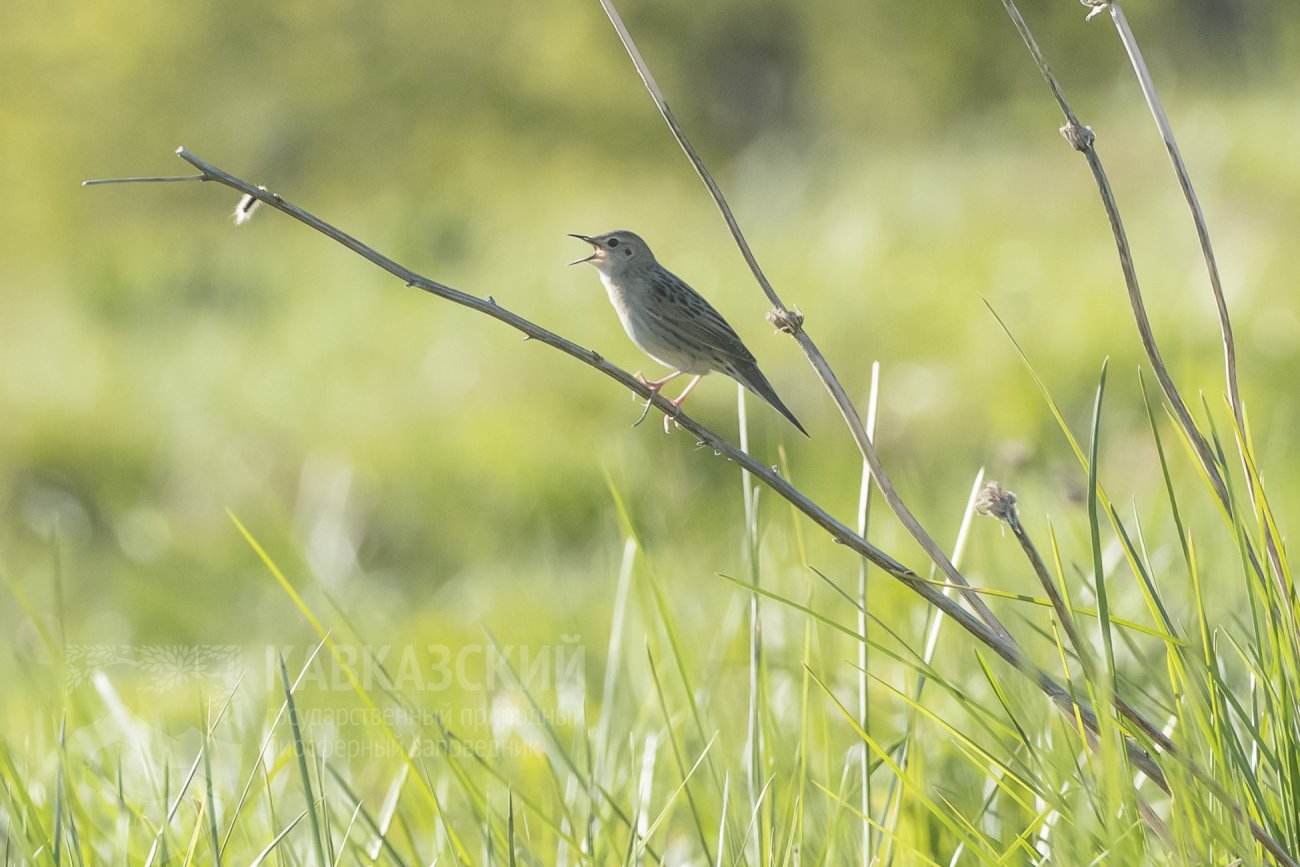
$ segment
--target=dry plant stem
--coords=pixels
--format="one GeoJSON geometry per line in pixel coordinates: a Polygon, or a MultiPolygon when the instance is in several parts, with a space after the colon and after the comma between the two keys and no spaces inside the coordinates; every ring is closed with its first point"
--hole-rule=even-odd
{"type": "MultiPolygon", "coordinates": [[[[1025,554],[1044,589],[1089,679],[1095,677],[1095,666],[1090,650],[1079,633],[1051,574],[1019,519],[1013,500],[1007,509],[993,515],[1007,524],[1025,554]]],[[[1238,818],[1245,817],[1245,813],[1211,777],[1184,756],[1174,742],[1162,731],[1155,728],[1137,711],[1122,698],[1112,694],[1113,704],[1119,714],[1132,723],[1152,740],[1163,752],[1176,758],[1200,784],[1206,786],[1219,801],[1229,807],[1238,818]]],[[[1153,811],[1145,799],[1139,793],[1138,805],[1143,815],[1162,841],[1172,846],[1172,839],[1166,826],[1153,811]]],[[[1265,839],[1258,835],[1265,833],[1260,827],[1256,836],[1283,864],[1296,863],[1283,857],[1285,850],[1273,849],[1265,839]]],[[[1085,733],[1090,748],[1097,749],[1096,732],[1089,729],[1085,733]]],[[[1157,785],[1168,791],[1164,784],[1158,781],[1157,785]]],[[[1251,826],[1253,833],[1257,827],[1252,820],[1251,826]]]]}
{"type": "MultiPolygon", "coordinates": [[[[803,327],[803,315],[786,307],[760,267],[723,193],[680,126],[611,0],[599,0],[661,115],[713,198],[752,273],[774,309],[767,317],[780,329],[794,336],[835,402],[888,505],[900,521],[951,583],[958,586],[966,600],[992,632],[1003,641],[1005,648],[1024,662],[1015,639],[964,578],[944,551],[923,528],[894,488],[857,410],[823,355],[803,327]]],[[[1150,756],[1134,742],[1126,738],[1126,747],[1131,759],[1160,787],[1168,793],[1168,784],[1150,756]]],[[[1063,689],[1042,671],[1034,668],[1039,684],[1067,716],[1074,718],[1077,708],[1068,693],[1055,694],[1040,678],[1045,678],[1057,689],[1063,689]]],[[[1096,718],[1088,708],[1082,706],[1077,712],[1092,735],[1099,729],[1096,718]]],[[[920,588],[896,573],[891,573],[918,592],[920,588]]],[[[1142,719],[1144,730],[1160,733],[1154,726],[1142,719]]],[[[944,610],[930,595],[922,594],[932,603],[944,610]]],[[[1004,659],[1025,670],[1019,663],[1004,655],[1004,659]]],[[[1203,445],[1194,426],[1190,429],[1203,445]]],[[[1170,379],[1169,388],[1177,394],[1170,379]]],[[[911,579],[921,580],[912,572],[911,579]]],[[[1149,347],[1155,351],[1153,339],[1149,347]]]]}
{"type": "MultiPolygon", "coordinates": [[[[1228,490],[1222,466],[1209,443],[1199,430],[1179,392],[1160,354],[1145,308],[1132,258],[1131,250],[1113,191],[1095,148],[1095,134],[1074,115],[1059,84],[1013,0],[1003,0],[1003,4],[1052,92],[1066,120],[1060,132],[1074,148],[1083,154],[1092,173],[1111,226],[1133,313],[1148,360],[1183,432],[1197,453],[1199,462],[1223,509],[1231,516],[1235,507],[1228,490]]],[[[1291,599],[1272,536],[1268,533],[1266,542],[1276,571],[1275,579],[1280,589],[1282,599],[1291,599]]],[[[1267,573],[1251,540],[1245,539],[1246,551],[1252,569],[1262,583],[1267,580],[1267,573]]]]}
{"type": "Polygon", "coordinates": [[[88,180],[83,182],[81,186],[90,186],[120,184],[151,183],[188,182],[205,180],[204,176],[200,175],[195,176],[162,176],[119,178],[88,180]]]}
{"type": "MultiPolygon", "coordinates": [[[[832,537],[895,578],[937,608],[1009,664],[1026,675],[1059,708],[1073,718],[1076,714],[1093,733],[1099,729],[1095,713],[1085,702],[1076,703],[1066,688],[1027,658],[1014,642],[1009,642],[956,601],[837,520],[772,469],[685,414],[630,373],[604,359],[598,352],[585,348],[500,306],[491,296],[483,299],[421,276],[315,216],[284,200],[281,196],[236,177],[179,148],[176,154],[201,172],[198,182],[215,182],[246,194],[320,232],[412,286],[503,322],[532,339],[552,347],[597,370],[674,417],[680,426],[694,434],[701,444],[743,468],[792,505],[832,537]]],[[[1167,736],[1116,696],[1115,708],[1190,771],[1199,780],[1208,780],[1207,774],[1179,752],[1167,736]]],[[[1129,759],[1166,793],[1170,785],[1152,756],[1131,738],[1124,738],[1129,759]]],[[[1252,833],[1279,861],[1291,867],[1300,866],[1252,820],[1252,833]]],[[[1218,787],[1206,782],[1212,794],[1240,816],[1243,812],[1218,787]]]]}
{"type": "MultiPolygon", "coordinates": [[[[1245,433],[1244,413],[1239,392],[1235,341],[1217,262],[1211,242],[1207,223],[1173,132],[1172,126],[1157,93],[1154,82],[1136,39],[1118,2],[1101,0],[1089,0],[1103,3],[1107,9],[1130,61],[1154,121],[1160,133],[1191,214],[1205,262],[1218,314],[1224,355],[1225,377],[1229,403],[1238,429],[1245,433]]],[[[1288,594],[1277,543],[1270,528],[1265,524],[1264,528],[1266,548],[1284,599],[1288,594]]],[[[1244,472],[1252,501],[1257,509],[1259,496],[1254,478],[1249,472],[1244,472]]]]}
{"type": "MultiPolygon", "coordinates": [[[[1225,510],[1232,511],[1232,505],[1219,464],[1210,446],[1195,424],[1159,353],[1141,295],[1127,238],[1113,193],[1094,146],[1096,136],[1073,113],[1056,78],[1013,0],[1003,0],[1003,5],[1049,87],[1066,120],[1060,132],[1074,148],[1083,153],[1095,180],[1112,228],[1131,304],[1144,349],[1165,395],[1170,402],[1181,427],[1198,454],[1203,468],[1225,510]]],[[[1176,758],[1225,805],[1240,819],[1247,815],[1208,775],[1184,756],[1168,738],[1116,694],[1112,699],[1116,710],[1140,729],[1160,748],[1176,758]]],[[[1280,863],[1300,867],[1299,863],[1251,818],[1250,825],[1253,836],[1280,863]]],[[[1247,540],[1249,560],[1261,579],[1264,573],[1253,548],[1247,540]]]]}
{"type": "Polygon", "coordinates": [[[1056,78],[1013,0],[1003,0],[1003,4],[1050,89],[1066,120],[1060,132],[1074,148],[1083,154],[1093,175],[1111,226],[1132,309],[1144,350],[1160,384],[1185,434],[1192,443],[1218,497],[1226,508],[1231,508],[1228,494],[1217,459],[1211,447],[1199,430],[1177,388],[1160,354],[1145,307],[1132,258],[1131,250],[1113,191],[1095,148],[1095,136],[1092,130],[1081,123],[1072,111],[1056,78]]]}
{"type": "Polygon", "coordinates": [[[959,586],[967,602],[986,624],[1007,643],[1015,645],[1015,639],[955,567],[948,556],[923,528],[896,491],[868,435],[859,413],[821,352],[803,327],[803,316],[785,306],[759,265],[725,197],[675,118],[655,80],[611,0],[599,0],[661,115],[713,198],[747,264],[773,308],[768,317],[778,328],[794,337],[835,402],[886,501],[899,520],[950,582],[959,586]]]}
{"type": "Polygon", "coordinates": [[[1105,3],[1137,77],[1146,102],[1161,135],[1182,191],[1191,213],[1206,266],[1218,313],[1224,353],[1226,385],[1230,404],[1238,425],[1245,429],[1238,383],[1235,341],[1215,255],[1212,246],[1206,221],[1166,113],[1156,91],[1154,83],[1134,35],[1118,2],[1105,3]]]}
{"type": "MultiPolygon", "coordinates": [[[[1084,641],[1055,581],[1020,520],[1017,509],[1013,505],[1004,518],[1044,589],[1060,623],[1073,647],[1088,680],[1094,681],[1096,677],[1096,667],[1090,647],[1084,641]]],[[[1141,793],[1136,793],[1136,801],[1140,814],[1162,842],[1172,850],[1174,846],[1174,841],[1168,827],[1141,793]]],[[[1100,749],[1095,733],[1086,732],[1089,745],[1094,750],[1100,749]]]]}
{"type": "Polygon", "coordinates": [[[1078,631],[1077,626],[1051,574],[1019,519],[1018,512],[1013,509],[1004,519],[1022,549],[1045,592],[1068,639],[1073,646],[1088,679],[1093,680],[1096,672],[1091,650],[1078,631]]]}

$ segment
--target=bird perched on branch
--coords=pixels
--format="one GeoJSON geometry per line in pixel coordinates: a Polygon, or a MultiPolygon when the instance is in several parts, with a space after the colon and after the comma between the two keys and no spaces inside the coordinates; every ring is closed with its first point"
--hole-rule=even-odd
{"type": "MultiPolygon", "coordinates": [[[[570,235],[593,246],[592,254],[569,264],[591,263],[596,267],[625,330],[634,343],[656,361],[674,370],[670,375],[657,380],[648,380],[638,373],[636,377],[656,394],[669,382],[686,373],[694,376],[678,397],[669,402],[678,409],[702,377],[715,371],[727,374],[776,409],[805,436],[809,434],[782,401],[758,367],[755,358],[724,318],[690,286],[659,264],[646,242],[632,232],[619,230],[591,237],[579,234],[570,235]]],[[[670,416],[665,415],[665,433],[670,429],[670,416]]]]}

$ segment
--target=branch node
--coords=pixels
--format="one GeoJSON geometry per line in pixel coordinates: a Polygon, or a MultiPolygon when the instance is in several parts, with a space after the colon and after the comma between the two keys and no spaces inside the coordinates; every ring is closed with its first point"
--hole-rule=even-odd
{"type": "Polygon", "coordinates": [[[486,300],[488,304],[493,306],[497,306],[497,303],[493,295],[490,294],[486,296],[486,300]]]}
{"type": "Polygon", "coordinates": [[[1004,489],[995,481],[989,481],[981,490],[977,496],[975,503],[975,510],[981,514],[1013,525],[1017,520],[1017,497],[1014,492],[1004,489]]]}
{"type": "Polygon", "coordinates": [[[1086,153],[1092,149],[1095,142],[1096,136],[1091,127],[1086,125],[1080,125],[1072,116],[1067,123],[1060,128],[1060,132],[1075,150],[1086,153]]]}
{"type": "Polygon", "coordinates": [[[803,313],[798,308],[790,309],[777,307],[766,314],[766,319],[775,326],[777,330],[791,335],[798,335],[802,330],[805,318],[803,313]]]}
{"type": "Polygon", "coordinates": [[[598,364],[603,362],[603,358],[600,353],[593,349],[589,350],[589,356],[593,362],[598,364]]]}

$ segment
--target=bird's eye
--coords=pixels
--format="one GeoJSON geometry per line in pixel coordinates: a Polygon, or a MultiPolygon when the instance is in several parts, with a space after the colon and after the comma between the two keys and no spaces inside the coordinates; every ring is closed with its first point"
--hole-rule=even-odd
{"type": "Polygon", "coordinates": [[[608,247],[612,249],[619,245],[619,240],[616,238],[610,238],[607,243],[608,247]]]}

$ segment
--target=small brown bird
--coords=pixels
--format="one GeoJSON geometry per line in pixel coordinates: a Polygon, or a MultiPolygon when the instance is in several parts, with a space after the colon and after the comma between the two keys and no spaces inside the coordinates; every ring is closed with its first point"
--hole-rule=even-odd
{"type": "MultiPolygon", "coordinates": [[[[716,370],[730,376],[773,407],[807,437],[808,433],[781,400],[758,367],[755,358],[729,324],[699,293],[660,265],[646,243],[633,232],[619,230],[591,237],[574,233],[570,236],[593,245],[593,254],[569,264],[589,262],[595,266],[628,336],[639,348],[674,372],[658,380],[647,380],[638,373],[638,378],[655,392],[684,373],[694,377],[672,404],[679,408],[702,377],[716,370]]],[[[669,432],[670,419],[666,414],[663,427],[669,432]]]]}

